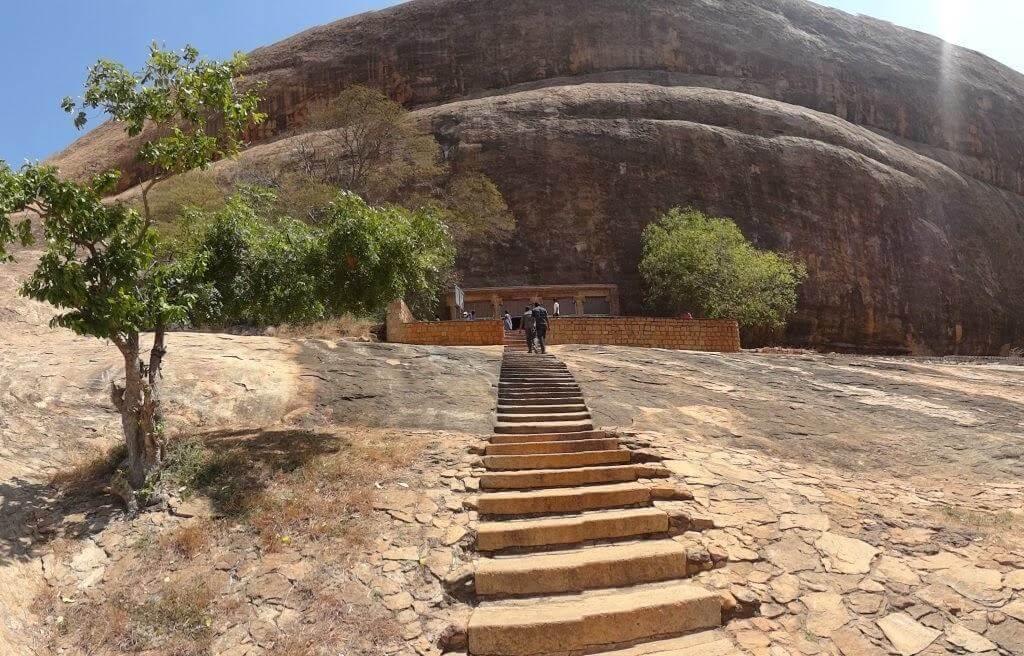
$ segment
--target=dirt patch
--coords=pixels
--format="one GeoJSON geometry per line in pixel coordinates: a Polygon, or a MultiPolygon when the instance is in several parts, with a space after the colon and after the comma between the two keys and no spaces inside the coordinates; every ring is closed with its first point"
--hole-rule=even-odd
{"type": "MultiPolygon", "coordinates": [[[[232,654],[392,653],[420,637],[423,648],[435,642],[450,610],[439,581],[459,562],[459,540],[449,540],[451,527],[470,522],[450,487],[439,487],[441,468],[458,468],[470,438],[462,434],[403,430],[343,429],[316,432],[273,428],[211,432],[186,438],[173,447],[168,478],[179,486],[171,514],[155,512],[131,523],[115,517],[91,535],[60,537],[44,561],[48,587],[36,602],[39,615],[45,618],[44,639],[49,651],[71,653],[131,653],[150,650],[176,656],[232,654]],[[413,514],[406,515],[399,506],[414,489],[413,514]],[[429,569],[420,559],[434,553],[429,569]]],[[[102,501],[94,496],[92,512],[104,512],[102,501]]]]}

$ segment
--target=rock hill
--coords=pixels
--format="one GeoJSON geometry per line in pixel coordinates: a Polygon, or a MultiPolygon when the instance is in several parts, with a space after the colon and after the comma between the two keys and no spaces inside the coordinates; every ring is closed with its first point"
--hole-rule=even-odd
{"type": "MultiPolygon", "coordinates": [[[[1024,76],[977,53],[948,45],[938,38],[796,0],[418,0],[318,27],[252,53],[253,77],[265,82],[270,122],[252,137],[255,143],[279,139],[300,124],[306,104],[355,82],[377,85],[410,107],[434,130],[449,156],[473,156],[502,189],[520,224],[514,240],[487,249],[488,257],[459,263],[467,285],[607,281],[620,283],[624,312],[639,312],[642,298],[636,274],[641,229],[669,207],[688,204],[733,218],[759,246],[794,251],[811,271],[788,340],[822,346],[919,352],[994,353],[1024,341],[1024,110],[1024,76]]],[[[116,126],[105,125],[86,135],[53,160],[69,174],[77,175],[115,164],[132,166],[127,142],[116,126]]]]}

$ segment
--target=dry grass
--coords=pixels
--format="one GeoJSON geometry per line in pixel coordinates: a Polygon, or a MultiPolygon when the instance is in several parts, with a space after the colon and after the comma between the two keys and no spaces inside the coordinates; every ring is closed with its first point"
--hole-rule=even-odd
{"type": "Polygon", "coordinates": [[[159,542],[161,548],[185,559],[190,559],[208,551],[212,541],[215,528],[211,522],[197,521],[186,525],[161,536],[159,542]]]}
{"type": "Polygon", "coordinates": [[[316,460],[302,467],[275,477],[252,514],[251,521],[260,536],[264,548],[273,549],[296,539],[315,541],[339,539],[352,546],[365,546],[374,536],[367,526],[375,496],[375,484],[406,468],[419,453],[423,445],[404,442],[399,446],[392,440],[382,439],[355,444],[344,442],[337,453],[316,460]]]}
{"type": "Polygon", "coordinates": [[[402,644],[401,627],[391,614],[379,609],[375,612],[365,607],[353,607],[329,595],[319,595],[307,614],[307,619],[312,620],[298,631],[287,636],[270,651],[267,656],[309,656],[313,654],[382,654],[391,653],[402,644]]]}
{"type": "Polygon", "coordinates": [[[59,618],[56,624],[58,632],[69,642],[85,650],[85,653],[134,653],[150,650],[165,656],[208,656],[212,637],[212,605],[215,593],[204,579],[196,578],[183,581],[167,582],[156,595],[140,595],[132,585],[123,586],[110,597],[97,603],[83,603],[66,607],[66,614],[59,618]]]}
{"type": "Polygon", "coordinates": [[[376,334],[380,325],[380,321],[363,317],[345,315],[341,317],[304,325],[296,325],[284,324],[270,329],[273,335],[286,338],[335,340],[340,339],[356,339],[370,341],[376,341],[376,334]]]}
{"type": "Polygon", "coordinates": [[[110,481],[111,477],[119,465],[126,458],[126,447],[122,442],[117,445],[103,449],[98,449],[82,456],[70,466],[59,471],[52,475],[49,482],[55,488],[62,494],[68,496],[92,496],[102,493],[110,481]]]}
{"type": "Polygon", "coordinates": [[[941,505],[938,510],[942,518],[957,525],[976,529],[1001,531],[1006,530],[1014,530],[1024,522],[1024,517],[1009,511],[994,513],[975,510],[955,506],[941,505]]]}
{"type": "MultiPolygon", "coordinates": [[[[215,555],[231,551],[247,562],[244,572],[256,572],[259,560],[271,552],[298,549],[316,565],[304,579],[295,582],[295,592],[308,602],[298,625],[284,627],[273,656],[295,656],[322,653],[388,654],[402,644],[401,627],[382,605],[363,606],[346,602],[337,576],[380,535],[383,519],[373,509],[378,482],[406,479],[408,466],[419,457],[429,438],[393,431],[367,429],[320,432],[285,428],[219,431],[171,442],[166,477],[172,489],[184,488],[184,493],[207,496],[225,517],[174,524],[167,528],[143,531],[125,545],[118,567],[109,569],[100,587],[68,604],[56,594],[39,599],[40,616],[60,617],[51,636],[53,651],[96,654],[148,653],[172,656],[208,656],[219,620],[245,623],[255,619],[243,583],[220,590],[209,587],[219,580],[209,567],[215,555]]],[[[83,466],[67,480],[92,481],[104,468],[83,466]]]]}
{"type": "Polygon", "coordinates": [[[171,445],[167,476],[174,484],[183,487],[186,494],[201,494],[209,497],[217,508],[227,516],[251,527],[264,550],[275,551],[297,542],[342,541],[349,546],[363,546],[374,534],[368,525],[378,482],[392,478],[404,470],[419,456],[426,441],[412,439],[396,440],[394,434],[362,430],[358,442],[344,434],[289,429],[222,432],[178,441],[171,445]]]}

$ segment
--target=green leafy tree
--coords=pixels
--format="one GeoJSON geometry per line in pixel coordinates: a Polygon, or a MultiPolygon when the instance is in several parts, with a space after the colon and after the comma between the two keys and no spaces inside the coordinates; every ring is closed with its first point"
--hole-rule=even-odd
{"type": "Polygon", "coordinates": [[[89,69],[82,100],[63,99],[62,107],[74,116],[75,127],[82,128],[92,113],[105,114],[124,127],[129,135],[150,134],[137,156],[154,174],[142,187],[142,211],[121,203],[104,201],[104,196],[113,191],[120,174],[110,170],[83,184],[61,179],[54,167],[27,165],[15,172],[4,164],[0,168],[0,256],[9,257],[6,247],[16,239],[27,245],[31,239],[31,214],[38,216],[46,245],[38,266],[20,293],[50,304],[61,310],[51,322],[80,334],[111,340],[124,358],[125,385],[112,384],[112,400],[120,413],[128,453],[121,489],[130,506],[153,499],[163,460],[162,424],[159,388],[168,327],[185,320],[196,305],[209,297],[201,282],[205,262],[192,256],[173,261],[160,257],[148,193],[161,179],[198,168],[238,151],[244,128],[265,118],[257,111],[258,96],[254,90],[241,91],[236,83],[247,65],[242,54],[224,62],[206,61],[191,46],[178,53],[153,46],[141,72],[131,72],[117,62],[101,60],[89,69]],[[154,338],[146,360],[141,357],[140,333],[152,330],[154,338]]]}
{"type": "Polygon", "coordinates": [[[448,280],[454,261],[455,252],[449,230],[438,213],[429,208],[413,211],[397,206],[371,206],[354,194],[343,191],[329,207],[323,229],[322,261],[325,272],[325,293],[331,313],[336,315],[351,312],[358,314],[380,313],[393,298],[406,298],[416,307],[422,307],[436,297],[439,288],[448,280]]]}
{"type": "Polygon", "coordinates": [[[807,277],[806,266],[788,255],[757,249],[747,240],[731,219],[710,217],[696,210],[675,208],[645,229],[639,271],[647,286],[647,300],[655,308],[676,315],[689,310],[709,318],[735,318],[742,327],[779,329],[796,309],[798,288],[807,277]]]}
{"type": "Polygon", "coordinates": [[[230,198],[223,209],[213,212],[191,211],[186,214],[178,247],[183,259],[205,261],[204,281],[217,290],[220,302],[214,315],[202,316],[206,306],[197,307],[194,320],[225,325],[263,325],[283,323],[306,323],[344,314],[367,316],[379,314],[390,300],[403,296],[415,305],[435,296],[448,276],[455,256],[450,234],[436,212],[428,209],[412,211],[396,206],[373,207],[354,194],[342,192],[326,207],[323,219],[313,225],[275,214],[277,204],[273,190],[246,185],[230,198]]]}
{"type": "Polygon", "coordinates": [[[187,210],[182,219],[182,233],[176,243],[181,258],[205,261],[204,281],[215,289],[218,303],[195,307],[193,323],[209,325],[268,325],[280,323],[307,323],[325,317],[325,306],[319,294],[319,278],[309,265],[317,251],[318,243],[314,229],[306,223],[286,217],[270,217],[276,199],[273,191],[253,186],[242,186],[219,211],[207,212],[194,208],[187,210]]]}

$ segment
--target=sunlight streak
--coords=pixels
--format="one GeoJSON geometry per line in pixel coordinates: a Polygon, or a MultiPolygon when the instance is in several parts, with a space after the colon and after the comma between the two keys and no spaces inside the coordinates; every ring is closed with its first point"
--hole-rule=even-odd
{"type": "Polygon", "coordinates": [[[940,67],[940,82],[942,131],[948,147],[956,149],[960,127],[959,111],[960,107],[959,91],[955,82],[958,72],[958,66],[955,43],[962,33],[968,7],[966,0],[938,0],[937,7],[941,31],[939,35],[943,40],[940,67]]]}

